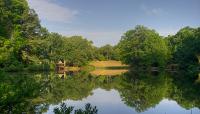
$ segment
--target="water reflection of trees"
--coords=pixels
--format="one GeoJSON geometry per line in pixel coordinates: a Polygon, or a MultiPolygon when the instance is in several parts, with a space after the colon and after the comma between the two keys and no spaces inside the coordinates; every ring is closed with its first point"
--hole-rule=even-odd
{"type": "Polygon", "coordinates": [[[180,72],[172,75],[174,76],[172,77],[173,81],[173,85],[171,89],[174,90],[170,92],[169,98],[170,98],[174,100],[180,105],[185,108],[188,109],[195,107],[196,107],[200,108],[200,83],[195,83],[196,78],[198,75],[198,73],[192,73],[180,72]]]}
{"type": "Polygon", "coordinates": [[[190,76],[191,74],[185,73],[185,72],[173,74],[165,73],[160,73],[156,76],[151,73],[143,72],[127,72],[123,78],[122,84],[122,88],[119,90],[122,100],[129,106],[135,108],[136,111],[141,112],[142,112],[148,109],[148,108],[155,107],[161,100],[165,98],[175,100],[178,104],[184,108],[189,109],[195,107],[196,107],[200,108],[200,92],[199,87],[200,89],[200,84],[194,83],[195,79],[190,76]]]}
{"type": "Polygon", "coordinates": [[[29,101],[29,99],[32,99],[38,96],[40,93],[41,84],[37,81],[36,77],[30,76],[28,78],[24,75],[20,75],[20,77],[16,76],[15,75],[15,74],[10,75],[2,74],[1,72],[0,77],[1,77],[0,84],[0,109],[1,113],[7,113],[12,110],[14,110],[15,113],[20,113],[26,110],[30,110],[31,111],[33,110],[32,106],[29,101]],[[23,107],[23,111],[22,109],[23,107]]]}
{"type": "Polygon", "coordinates": [[[161,72],[160,73],[138,72],[131,71],[126,73],[121,76],[92,76],[87,72],[81,72],[73,76],[67,77],[64,79],[60,78],[53,73],[41,73],[35,74],[31,73],[23,74],[0,74],[1,79],[0,82],[0,113],[6,113],[12,110],[12,111],[17,113],[22,112],[45,112],[48,108],[49,104],[57,104],[63,101],[68,99],[73,100],[81,100],[92,94],[92,90],[96,88],[102,88],[107,90],[114,89],[118,90],[123,102],[127,105],[131,107],[135,108],[136,111],[141,112],[146,110],[151,107],[155,107],[163,98],[173,99],[181,106],[188,109],[194,107],[200,107],[200,89],[199,91],[200,84],[195,83],[194,79],[190,78],[189,74],[185,73],[169,74],[161,72]]]}
{"type": "Polygon", "coordinates": [[[127,72],[123,78],[122,87],[124,87],[119,90],[122,100],[129,106],[134,107],[136,111],[141,112],[151,107],[153,107],[161,101],[166,95],[168,91],[168,87],[170,82],[170,79],[162,73],[156,76],[153,76],[152,74],[144,72],[136,73],[138,72],[127,72]]]}
{"type": "Polygon", "coordinates": [[[80,74],[75,77],[67,79],[61,79],[53,74],[15,74],[9,75],[5,74],[1,74],[0,91],[0,96],[2,96],[0,99],[0,111],[5,113],[10,111],[17,112],[28,112],[36,110],[34,109],[41,110],[47,110],[44,108],[48,108],[48,104],[56,104],[62,101],[63,100],[69,99],[76,100],[80,100],[90,95],[93,88],[93,82],[92,84],[88,77],[81,76],[85,74],[80,74]],[[37,106],[40,104],[45,104],[42,106],[37,106]]]}

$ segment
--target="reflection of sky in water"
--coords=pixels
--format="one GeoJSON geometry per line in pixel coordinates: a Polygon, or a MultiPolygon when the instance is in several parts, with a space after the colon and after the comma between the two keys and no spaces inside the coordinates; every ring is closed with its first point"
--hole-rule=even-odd
{"type": "MultiPolygon", "coordinates": [[[[67,100],[63,102],[67,103],[67,106],[75,106],[75,108],[83,108],[86,103],[91,103],[92,106],[97,106],[98,112],[98,114],[138,114],[138,112],[135,111],[134,108],[129,107],[122,102],[119,94],[118,91],[117,91],[113,89],[109,91],[104,90],[99,88],[100,89],[96,89],[93,91],[93,95],[89,96],[81,101],[77,101],[67,100]]],[[[153,108],[149,108],[147,111],[139,113],[139,114],[200,114],[200,110],[196,108],[193,108],[191,113],[191,110],[187,110],[181,107],[174,101],[166,99],[163,99],[160,103],[153,108]]],[[[54,108],[58,105],[54,106],[51,105],[48,110],[47,114],[53,114],[53,108],[54,108]]]]}

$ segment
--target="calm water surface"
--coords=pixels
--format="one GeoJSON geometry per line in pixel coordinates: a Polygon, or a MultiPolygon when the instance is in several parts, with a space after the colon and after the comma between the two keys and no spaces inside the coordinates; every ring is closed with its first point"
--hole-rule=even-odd
{"type": "Polygon", "coordinates": [[[115,76],[111,75],[107,76],[95,76],[87,72],[71,72],[64,75],[58,75],[54,73],[6,73],[0,74],[1,79],[0,84],[0,113],[5,113],[12,112],[13,114],[25,112],[26,113],[36,113],[53,114],[53,110],[55,107],[59,107],[62,102],[64,102],[69,106],[74,106],[76,110],[78,108],[83,108],[86,103],[89,103],[94,106],[97,106],[98,110],[98,114],[200,114],[200,84],[195,82],[194,78],[188,78],[191,77],[195,77],[196,74],[180,73],[171,74],[167,73],[137,72],[128,71],[128,72],[115,76]]]}
{"type": "MultiPolygon", "coordinates": [[[[65,100],[64,102],[71,106],[75,106],[77,108],[83,108],[86,103],[90,103],[98,107],[99,111],[100,114],[138,114],[139,112],[136,111],[135,109],[128,106],[122,101],[118,91],[117,91],[113,89],[108,91],[100,88],[93,90],[93,92],[94,94],[84,99],[75,101],[76,100],[65,100]]],[[[192,114],[200,114],[200,110],[197,108],[185,109],[178,105],[176,101],[163,98],[155,107],[152,107],[143,112],[141,112],[139,113],[142,114],[192,114]]],[[[55,107],[59,107],[59,105],[52,105],[48,108],[50,109],[44,114],[53,114],[53,110],[55,107]]]]}

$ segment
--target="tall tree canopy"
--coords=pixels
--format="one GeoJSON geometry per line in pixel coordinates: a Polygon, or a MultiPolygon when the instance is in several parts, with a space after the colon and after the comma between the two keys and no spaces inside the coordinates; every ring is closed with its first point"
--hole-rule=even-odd
{"type": "Polygon", "coordinates": [[[166,38],[169,45],[170,48],[171,46],[171,49],[173,57],[173,61],[174,63],[178,63],[180,66],[180,67],[185,69],[186,68],[193,67],[198,65],[198,58],[200,54],[200,28],[196,28],[187,27],[183,28],[179,31],[178,31],[176,35],[172,36],[170,36],[166,38]]]}
{"type": "Polygon", "coordinates": [[[29,10],[28,4],[26,0],[1,0],[0,3],[0,16],[1,14],[0,21],[0,37],[8,38],[12,38],[24,36],[24,37],[29,38],[33,36],[34,34],[39,33],[40,27],[41,27],[40,24],[38,17],[34,10],[30,9],[29,10]]]}
{"type": "MultiPolygon", "coordinates": [[[[92,44],[92,42],[85,39],[80,36],[67,37],[63,37],[63,36],[57,33],[49,33],[45,28],[41,27],[40,22],[38,16],[34,10],[29,8],[26,0],[0,0],[0,58],[0,67],[5,68],[11,70],[20,70],[21,67],[26,67],[35,65],[39,66],[44,63],[54,63],[60,60],[66,60],[69,65],[75,65],[79,66],[84,65],[93,58],[94,54],[94,50],[92,44]]],[[[35,69],[37,68],[32,68],[35,69]]]]}
{"type": "Polygon", "coordinates": [[[127,31],[122,37],[118,45],[119,45],[120,49],[120,53],[122,61],[128,64],[134,65],[151,66],[164,66],[169,56],[169,51],[167,46],[164,40],[160,37],[158,33],[157,33],[153,30],[147,28],[143,26],[136,26],[135,29],[127,31]]]}

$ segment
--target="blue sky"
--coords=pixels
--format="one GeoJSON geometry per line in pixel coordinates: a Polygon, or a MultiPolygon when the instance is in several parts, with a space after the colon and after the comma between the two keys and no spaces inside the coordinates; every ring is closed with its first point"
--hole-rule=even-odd
{"type": "Polygon", "coordinates": [[[132,29],[137,25],[143,25],[150,28],[155,29],[160,35],[165,36],[169,34],[174,34],[181,28],[187,26],[196,27],[200,27],[200,0],[28,0],[30,7],[36,10],[41,20],[41,24],[45,27],[51,32],[57,32],[63,35],[68,36],[77,35],[81,35],[86,38],[93,41],[94,45],[101,46],[107,44],[113,45],[118,43],[121,37],[127,30],[132,29]]]}

